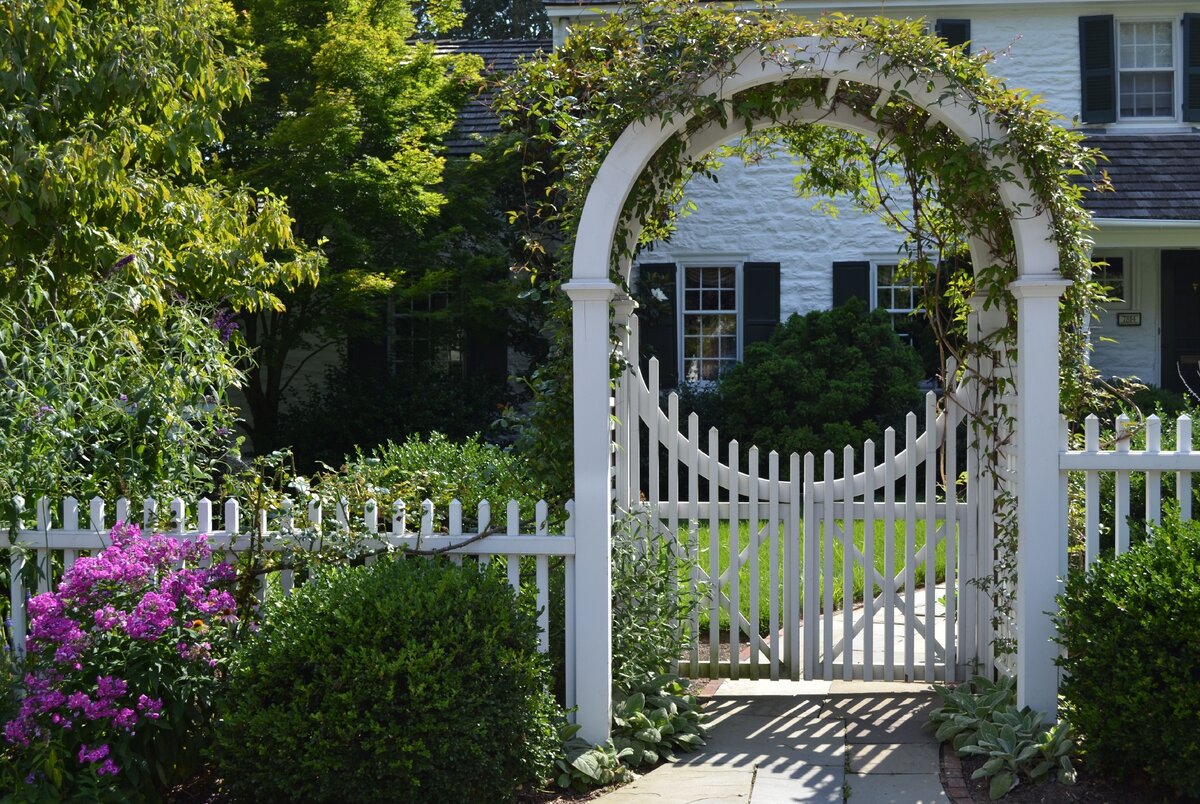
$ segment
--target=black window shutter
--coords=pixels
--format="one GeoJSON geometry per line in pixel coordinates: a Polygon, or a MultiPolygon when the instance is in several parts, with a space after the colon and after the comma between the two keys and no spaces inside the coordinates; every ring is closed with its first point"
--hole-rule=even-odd
{"type": "Polygon", "coordinates": [[[743,334],[744,338],[743,351],[752,344],[768,340],[780,321],[780,263],[763,263],[746,262],[743,267],[743,334]]]}
{"type": "Polygon", "coordinates": [[[1183,120],[1190,122],[1200,121],[1200,14],[1183,14],[1183,53],[1184,57],[1183,94],[1183,120]]]}
{"type": "Polygon", "coordinates": [[[853,298],[859,298],[870,308],[871,283],[870,276],[870,263],[866,261],[833,262],[833,306],[838,307],[853,298]]]}
{"type": "Polygon", "coordinates": [[[1117,118],[1116,66],[1115,57],[1113,17],[1109,15],[1079,17],[1079,28],[1082,106],[1081,113],[1082,121],[1090,123],[1106,123],[1115,122],[1117,118]]]}
{"type": "Polygon", "coordinates": [[[638,298],[646,300],[647,308],[637,310],[639,319],[640,359],[643,375],[648,379],[648,363],[651,356],[659,358],[660,388],[675,388],[678,383],[678,340],[676,312],[678,301],[676,286],[676,266],[672,263],[657,264],[643,264],[638,267],[638,298]],[[668,299],[664,302],[654,300],[650,292],[654,289],[660,290],[668,299]]]}
{"type": "Polygon", "coordinates": [[[935,24],[935,32],[937,36],[945,40],[949,46],[962,48],[965,53],[970,53],[969,43],[970,39],[970,19],[936,19],[935,24]]]}

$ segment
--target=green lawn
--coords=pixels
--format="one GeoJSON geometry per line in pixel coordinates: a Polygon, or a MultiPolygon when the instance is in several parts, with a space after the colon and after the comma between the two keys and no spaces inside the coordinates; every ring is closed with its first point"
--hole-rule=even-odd
{"type": "MultiPolygon", "coordinates": [[[[739,572],[739,594],[742,612],[749,618],[752,592],[758,595],[760,633],[767,634],[769,627],[770,586],[774,583],[778,591],[780,618],[784,615],[782,577],[784,558],[782,528],[777,536],[779,575],[772,579],[770,572],[770,545],[767,539],[761,544],[758,555],[758,578],[752,579],[748,561],[739,572]]],[[[833,595],[835,608],[841,608],[843,593],[842,545],[835,540],[833,562],[834,572],[833,595]]],[[[905,564],[905,523],[899,520],[895,524],[893,573],[898,575],[905,564]]],[[[885,566],[885,536],[883,522],[876,522],[874,530],[874,564],[882,577],[885,566]]],[[[722,573],[729,565],[729,525],[723,521],[719,530],[719,564],[722,573]]],[[[707,572],[709,566],[708,523],[702,523],[699,534],[699,562],[701,569],[707,572]]],[[[853,569],[853,600],[862,601],[864,587],[863,568],[856,560],[853,569]]],[[[945,576],[945,544],[937,548],[935,555],[936,579],[943,580],[945,576]]],[[[925,540],[925,522],[920,520],[915,523],[915,552],[920,550],[925,540]]],[[[749,525],[742,521],[739,528],[739,551],[749,544],[749,525]]],[[[864,523],[856,521],[854,541],[860,551],[864,547],[864,523]]],[[[705,595],[701,601],[701,628],[707,630],[709,619],[708,601],[705,595]]],[[[919,588],[924,582],[925,569],[923,560],[916,565],[916,581],[919,588]]],[[[728,627],[728,609],[723,606],[720,613],[720,624],[723,629],[728,627]]],[[[821,546],[818,567],[824,567],[824,532],[819,534],[821,546]]],[[[803,571],[803,535],[801,535],[801,556],[798,564],[803,571]]],[[[687,532],[685,527],[680,534],[681,541],[686,540],[687,532]]],[[[819,601],[824,599],[824,587],[819,590],[819,601]]],[[[803,602],[803,585],[799,584],[799,593],[803,602]]]]}

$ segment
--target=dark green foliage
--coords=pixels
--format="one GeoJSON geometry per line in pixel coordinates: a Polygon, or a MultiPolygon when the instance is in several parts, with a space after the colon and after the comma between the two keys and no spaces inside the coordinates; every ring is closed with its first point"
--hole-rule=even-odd
{"type": "Polygon", "coordinates": [[[1200,796],[1200,522],[1182,522],[1169,514],[1161,527],[1152,529],[1151,540],[1135,546],[1123,556],[1099,560],[1087,573],[1072,574],[1068,580],[1057,622],[1064,651],[1062,692],[1065,714],[1078,729],[1086,763],[1099,772],[1123,778],[1143,772],[1156,783],[1188,796],[1200,796]]]}
{"type": "MultiPolygon", "coordinates": [[[[280,404],[290,376],[289,357],[347,338],[383,336],[379,313],[394,290],[402,294],[424,281],[431,266],[447,269],[426,251],[427,227],[437,218],[447,198],[439,189],[445,172],[440,143],[452,126],[459,108],[478,87],[479,58],[467,55],[439,55],[433,41],[417,41],[413,9],[407,0],[348,3],[325,0],[243,0],[238,33],[263,56],[265,78],[248,102],[228,116],[226,145],[220,156],[231,182],[268,186],[288,199],[295,237],[326,257],[318,284],[280,295],[287,309],[243,318],[243,332],[256,353],[245,390],[253,445],[260,454],[285,445],[276,434],[280,404]]],[[[454,0],[428,0],[422,12],[435,31],[457,23],[461,15],[454,0]]]]}
{"type": "Polygon", "coordinates": [[[824,450],[840,451],[845,444],[858,445],[870,437],[880,444],[886,426],[902,427],[904,414],[920,407],[921,362],[916,352],[898,339],[885,312],[867,312],[861,302],[854,300],[833,310],[792,316],[766,342],[748,347],[744,362],[731,369],[719,382],[707,406],[711,418],[701,425],[718,427],[724,439],[737,439],[744,448],[755,444],[765,451],[816,453],[819,467],[824,450]]]}
{"type": "Polygon", "coordinates": [[[548,774],[559,746],[555,718],[559,712],[546,688],[545,661],[536,653],[537,623],[517,605],[508,586],[493,573],[438,560],[398,558],[363,567],[325,571],[266,613],[264,624],[234,665],[214,755],[233,794],[254,801],[511,802],[518,785],[538,781],[548,774]]]}
{"type": "Polygon", "coordinates": [[[318,462],[337,466],[358,449],[369,451],[389,441],[402,441],[413,436],[425,436],[437,431],[457,440],[488,430],[505,398],[505,388],[499,384],[482,381],[468,381],[433,375],[422,377],[379,377],[368,383],[352,378],[345,370],[335,369],[328,373],[324,382],[281,417],[279,441],[292,445],[299,471],[309,472],[318,462]]]}

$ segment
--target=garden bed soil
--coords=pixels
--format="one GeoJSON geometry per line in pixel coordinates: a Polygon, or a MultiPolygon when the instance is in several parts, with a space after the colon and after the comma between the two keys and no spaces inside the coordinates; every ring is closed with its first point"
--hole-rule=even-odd
{"type": "MultiPolygon", "coordinates": [[[[1120,782],[1091,774],[1085,769],[1079,769],[1075,786],[1067,786],[1052,782],[1034,785],[1023,782],[998,801],[1002,804],[1188,804],[1196,801],[1176,797],[1156,790],[1145,781],[1120,782]]],[[[991,804],[987,779],[971,780],[971,776],[983,763],[983,759],[978,757],[963,758],[956,763],[949,760],[950,749],[943,743],[942,782],[953,804],[991,804]],[[966,797],[955,795],[955,790],[965,789],[966,797]],[[956,771],[955,764],[961,769],[956,771]]]]}

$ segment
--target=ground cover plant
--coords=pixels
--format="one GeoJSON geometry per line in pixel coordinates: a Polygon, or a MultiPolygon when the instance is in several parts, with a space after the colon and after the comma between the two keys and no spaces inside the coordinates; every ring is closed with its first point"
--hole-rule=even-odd
{"type": "Polygon", "coordinates": [[[154,534],[143,539],[137,527],[120,524],[110,532],[111,545],[92,557],[80,557],[64,574],[56,591],[36,595],[27,603],[31,619],[18,712],[5,723],[0,773],[14,801],[113,800],[153,799],[197,771],[211,732],[213,709],[221,675],[235,642],[234,602],[228,590],[234,569],[212,558],[206,540],[183,541],[154,534]]]}
{"type": "Polygon", "coordinates": [[[351,778],[356,801],[498,802],[511,800],[518,787],[548,778],[559,746],[556,706],[548,690],[547,666],[537,651],[537,622],[516,604],[511,590],[497,572],[447,561],[397,557],[382,558],[368,566],[326,568],[314,573],[292,596],[265,607],[262,627],[246,644],[231,667],[229,691],[224,698],[212,756],[233,795],[255,801],[344,801],[351,778]]]}
{"type": "Polygon", "coordinates": [[[1057,621],[1064,673],[1061,688],[1064,713],[1079,730],[1083,759],[1089,768],[1123,779],[1146,777],[1164,790],[1191,797],[1200,796],[1200,604],[1200,524],[1168,513],[1160,526],[1151,528],[1150,538],[1120,556],[1101,558],[1088,571],[1069,574],[1057,621]]]}

